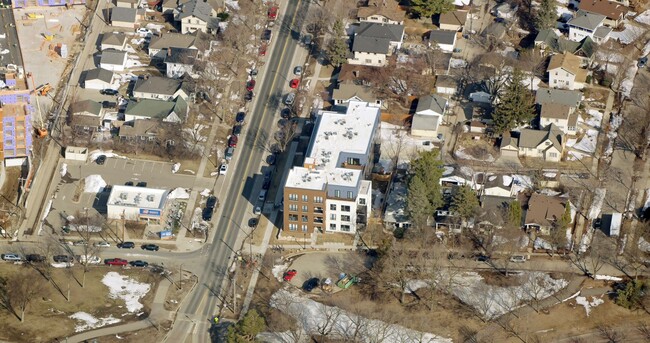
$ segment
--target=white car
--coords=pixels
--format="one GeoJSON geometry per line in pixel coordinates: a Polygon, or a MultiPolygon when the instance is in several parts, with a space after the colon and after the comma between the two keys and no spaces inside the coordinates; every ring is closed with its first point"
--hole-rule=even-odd
{"type": "Polygon", "coordinates": [[[261,215],[261,208],[260,206],[256,206],[254,209],[253,214],[256,215],[261,215]]]}
{"type": "Polygon", "coordinates": [[[2,259],[6,261],[15,262],[22,261],[22,257],[21,256],[17,254],[10,253],[8,254],[4,254],[2,255],[2,259]]]}
{"type": "Polygon", "coordinates": [[[228,164],[222,164],[219,170],[219,174],[222,175],[226,175],[227,173],[228,168],[228,164]]]}
{"type": "Polygon", "coordinates": [[[103,241],[99,242],[96,242],[94,245],[94,246],[99,247],[109,247],[111,246],[109,242],[103,241]]]}
{"type": "Polygon", "coordinates": [[[298,75],[298,76],[302,74],[302,66],[296,66],[294,69],[294,75],[298,75]]]}
{"type": "Polygon", "coordinates": [[[514,255],[510,257],[510,261],[514,263],[523,263],[527,261],[526,256],[522,255],[514,255]]]}

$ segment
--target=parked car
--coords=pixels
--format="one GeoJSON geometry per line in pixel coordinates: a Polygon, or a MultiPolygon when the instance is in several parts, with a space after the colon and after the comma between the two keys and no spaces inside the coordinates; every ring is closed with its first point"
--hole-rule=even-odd
{"type": "Polygon", "coordinates": [[[205,221],[209,221],[212,219],[213,213],[213,209],[207,207],[203,209],[202,214],[202,219],[205,221]]]}
{"type": "Polygon", "coordinates": [[[222,175],[226,175],[227,173],[228,168],[228,164],[224,163],[224,165],[223,163],[219,169],[219,174],[222,175]]]}
{"type": "Polygon", "coordinates": [[[111,246],[109,242],[103,241],[99,242],[94,243],[94,246],[99,247],[109,247],[111,246]]]}
{"type": "Polygon", "coordinates": [[[277,6],[273,6],[269,8],[268,13],[268,19],[272,21],[276,20],[277,18],[278,11],[278,7],[277,6]]]}
{"type": "Polygon", "coordinates": [[[481,262],[486,262],[490,261],[490,257],[486,255],[480,254],[475,256],[476,261],[481,262]]]}
{"type": "Polygon", "coordinates": [[[209,196],[206,201],[206,207],[214,209],[216,207],[217,201],[218,200],[217,197],[212,195],[213,196],[209,196]]]}
{"type": "Polygon", "coordinates": [[[257,216],[261,215],[261,208],[260,206],[256,206],[253,211],[254,216],[255,215],[259,215],[257,216]]]}
{"type": "Polygon", "coordinates": [[[287,270],[284,274],[283,279],[288,282],[290,281],[297,275],[297,271],[294,269],[290,269],[292,270],[287,270]]]}
{"type": "Polygon", "coordinates": [[[303,38],[303,43],[306,45],[311,45],[312,41],[312,35],[310,34],[306,34],[303,38]]]}
{"type": "Polygon", "coordinates": [[[642,68],[646,66],[648,61],[648,57],[643,57],[639,59],[637,65],[640,68],[642,68]]]}
{"type": "Polygon", "coordinates": [[[38,263],[46,261],[46,257],[38,254],[29,254],[27,255],[26,256],[26,261],[29,262],[34,263],[38,263]]]}
{"type": "Polygon", "coordinates": [[[232,133],[233,135],[238,136],[240,135],[242,130],[242,126],[240,125],[235,125],[234,127],[233,125],[232,133]]]}
{"type": "Polygon", "coordinates": [[[125,184],[125,186],[134,186],[134,182],[132,181],[127,181],[125,184]]]}
{"type": "Polygon", "coordinates": [[[522,255],[514,255],[510,257],[510,261],[514,263],[523,263],[527,261],[526,256],[522,255]]]}
{"type": "Polygon", "coordinates": [[[237,146],[238,139],[237,136],[231,135],[228,141],[228,147],[233,147],[233,148],[237,146]]]}
{"type": "Polygon", "coordinates": [[[86,246],[89,244],[84,240],[79,240],[72,243],[74,244],[72,245],[77,246],[86,246]]]}
{"type": "Polygon", "coordinates": [[[128,261],[124,259],[118,258],[115,258],[111,259],[107,259],[103,262],[107,265],[112,266],[126,266],[128,263],[128,261]]]}
{"type": "Polygon", "coordinates": [[[123,249],[134,249],[135,245],[135,243],[134,242],[126,241],[127,242],[122,242],[117,244],[117,247],[123,249]]]}
{"type": "Polygon", "coordinates": [[[105,95],[117,95],[119,92],[117,90],[113,89],[102,89],[101,91],[100,89],[100,94],[105,95]]]}
{"type": "Polygon", "coordinates": [[[296,66],[293,71],[294,75],[301,75],[302,73],[302,66],[296,66]]]}
{"type": "Polygon", "coordinates": [[[292,79],[290,82],[290,87],[294,89],[297,89],[300,83],[300,80],[298,79],[292,79]]]}
{"type": "Polygon", "coordinates": [[[232,147],[228,147],[225,152],[225,159],[228,161],[232,159],[234,152],[234,148],[232,147]]]}
{"type": "Polygon", "coordinates": [[[267,163],[270,165],[274,165],[276,161],[276,155],[274,154],[272,154],[267,157],[267,163]]]}
{"type": "Polygon", "coordinates": [[[290,93],[286,96],[285,103],[287,105],[292,105],[294,103],[295,99],[295,93],[290,93]]]}
{"type": "Polygon", "coordinates": [[[265,29],[267,30],[264,30],[261,37],[262,41],[269,42],[271,41],[272,37],[272,31],[269,29],[265,29]]]}
{"type": "Polygon", "coordinates": [[[252,77],[254,77],[258,75],[258,70],[256,69],[252,69],[249,74],[252,77]]]}
{"type": "Polygon", "coordinates": [[[9,254],[3,254],[2,257],[3,260],[13,262],[22,261],[22,257],[20,255],[11,253],[7,253],[9,254]]]}
{"type": "Polygon", "coordinates": [[[281,110],[281,118],[285,119],[289,119],[291,116],[291,109],[289,108],[285,108],[281,110]]]}
{"type": "Polygon", "coordinates": [[[155,244],[146,244],[141,246],[141,248],[144,250],[153,251],[157,251],[159,250],[159,246],[155,244]]]}
{"type": "Polygon", "coordinates": [[[267,44],[263,43],[265,44],[262,44],[259,48],[258,52],[260,56],[265,56],[266,54],[267,48],[267,44]]]}
{"type": "Polygon", "coordinates": [[[130,261],[130,265],[134,267],[146,267],[148,266],[148,262],[140,260],[130,261]]]}
{"type": "Polygon", "coordinates": [[[320,283],[320,280],[317,278],[310,278],[303,284],[303,288],[306,292],[310,292],[314,289],[318,287],[320,283]]]}
{"type": "Polygon", "coordinates": [[[246,88],[247,91],[253,91],[255,87],[256,83],[256,81],[255,80],[251,80],[249,81],[248,82],[246,88]]]}
{"type": "Polygon", "coordinates": [[[252,101],[253,97],[254,97],[254,93],[252,91],[248,91],[245,95],[245,100],[248,101],[252,101]]]}
{"type": "Polygon", "coordinates": [[[142,182],[138,182],[136,185],[136,187],[147,187],[147,182],[141,181],[142,182]]]}
{"type": "Polygon", "coordinates": [[[248,222],[248,226],[252,228],[253,228],[257,227],[258,223],[258,219],[256,218],[250,218],[248,222]]]}
{"type": "Polygon", "coordinates": [[[74,261],[73,257],[66,255],[56,255],[54,256],[53,257],[53,261],[57,263],[67,263],[72,262],[74,261]]]}
{"type": "Polygon", "coordinates": [[[103,165],[106,161],[107,158],[106,155],[99,155],[96,159],[96,163],[99,165],[103,165]]]}
{"type": "Polygon", "coordinates": [[[85,255],[81,255],[77,258],[80,264],[99,264],[101,263],[101,259],[97,256],[90,255],[90,256],[85,255]]]}
{"type": "Polygon", "coordinates": [[[245,118],[246,114],[245,112],[238,112],[235,119],[237,123],[243,123],[245,118]]]}
{"type": "Polygon", "coordinates": [[[117,104],[116,102],[107,101],[103,101],[102,103],[102,107],[105,108],[114,108],[118,105],[117,104]]]}

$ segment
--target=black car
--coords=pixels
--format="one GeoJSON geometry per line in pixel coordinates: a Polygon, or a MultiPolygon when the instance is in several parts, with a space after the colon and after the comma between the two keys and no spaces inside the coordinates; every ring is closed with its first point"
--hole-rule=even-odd
{"type": "Polygon", "coordinates": [[[213,213],[213,209],[207,207],[203,209],[202,215],[202,219],[205,221],[209,221],[212,219],[213,213]]]}
{"type": "Polygon", "coordinates": [[[250,218],[248,222],[248,226],[252,228],[253,228],[257,227],[258,223],[258,219],[256,218],[250,218]]]}
{"type": "Polygon", "coordinates": [[[144,246],[143,244],[141,248],[144,250],[153,251],[157,251],[159,250],[159,246],[155,244],[145,244],[144,246]]]}
{"type": "Polygon", "coordinates": [[[486,255],[480,254],[475,257],[476,261],[481,262],[486,262],[490,261],[490,257],[486,255]]]}
{"type": "Polygon", "coordinates": [[[310,278],[312,279],[308,279],[303,285],[303,289],[307,292],[311,292],[314,289],[318,287],[320,283],[320,280],[317,278],[310,278]]]}
{"type": "Polygon", "coordinates": [[[246,101],[252,101],[252,100],[254,96],[254,95],[253,91],[247,91],[247,92],[244,97],[246,101]]]}
{"type": "Polygon", "coordinates": [[[235,125],[232,130],[232,134],[236,136],[238,136],[240,135],[242,130],[242,126],[240,125],[235,125]]]}
{"type": "Polygon", "coordinates": [[[105,108],[114,108],[118,105],[117,104],[116,102],[107,101],[103,101],[102,103],[102,107],[105,108]]]}
{"type": "Polygon", "coordinates": [[[291,116],[291,109],[287,108],[285,108],[281,110],[281,118],[285,119],[289,119],[291,116]]]}
{"type": "Polygon", "coordinates": [[[136,185],[136,187],[147,187],[147,182],[138,182],[136,185]]]}
{"type": "Polygon", "coordinates": [[[274,154],[272,154],[267,157],[267,163],[270,165],[274,165],[276,161],[276,155],[274,154]]]}
{"type": "Polygon", "coordinates": [[[54,255],[53,258],[54,262],[59,263],[66,263],[73,262],[73,258],[71,256],[65,255],[54,255]]]}
{"type": "Polygon", "coordinates": [[[117,246],[118,248],[127,249],[133,249],[135,246],[135,244],[136,243],[127,241],[127,242],[118,243],[117,246]]]}
{"type": "Polygon", "coordinates": [[[148,262],[140,260],[130,261],[130,265],[134,267],[146,267],[148,266],[148,262]]]}
{"type": "Polygon", "coordinates": [[[206,208],[209,208],[214,209],[217,203],[217,198],[214,196],[209,196],[207,199],[206,204],[206,208]]]}
{"type": "Polygon", "coordinates": [[[96,162],[99,165],[103,165],[106,161],[107,158],[106,155],[101,155],[97,157],[96,162]]]}
{"type": "Polygon", "coordinates": [[[265,179],[263,183],[262,187],[264,190],[268,190],[270,188],[271,180],[269,179],[265,179]]]}
{"type": "Polygon", "coordinates": [[[261,38],[262,38],[262,41],[270,41],[272,37],[272,31],[268,29],[264,31],[261,38]]]}
{"type": "Polygon", "coordinates": [[[117,95],[119,92],[117,90],[111,89],[102,89],[101,91],[100,89],[100,94],[105,95],[117,95]]]}
{"type": "Polygon", "coordinates": [[[230,160],[232,159],[234,152],[234,148],[232,147],[228,147],[225,152],[225,159],[229,161],[230,160]]]}
{"type": "Polygon", "coordinates": [[[127,181],[125,184],[125,186],[134,186],[134,182],[130,181],[127,181]]]}
{"type": "Polygon", "coordinates": [[[36,263],[44,262],[46,260],[45,256],[44,256],[37,254],[30,254],[26,255],[26,260],[27,262],[36,263]]]}
{"type": "Polygon", "coordinates": [[[238,112],[235,119],[237,123],[243,123],[246,115],[245,112],[238,112]]]}

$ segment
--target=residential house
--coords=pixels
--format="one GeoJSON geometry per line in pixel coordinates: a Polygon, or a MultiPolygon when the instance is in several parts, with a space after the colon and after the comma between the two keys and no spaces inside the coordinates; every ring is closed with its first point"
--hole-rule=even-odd
{"type": "Polygon", "coordinates": [[[518,138],[508,135],[503,136],[500,146],[501,155],[512,156],[512,151],[516,151],[519,157],[540,158],[549,162],[558,162],[561,160],[565,143],[564,134],[556,125],[552,124],[540,130],[532,129],[522,129],[518,138]]]}
{"type": "Polygon", "coordinates": [[[508,210],[513,200],[512,198],[508,197],[492,196],[484,195],[480,197],[480,207],[478,210],[477,218],[475,224],[475,228],[484,233],[491,233],[502,228],[506,223],[508,210]]]}
{"type": "Polygon", "coordinates": [[[102,110],[102,104],[96,101],[88,100],[84,100],[82,101],[76,102],[71,105],[71,113],[74,117],[74,115],[80,115],[89,116],[100,117],[102,110]]]}
{"type": "Polygon", "coordinates": [[[498,41],[499,40],[503,39],[507,30],[505,25],[502,23],[498,22],[494,22],[490,24],[482,31],[481,35],[488,38],[493,39],[498,41]]]}
{"type": "Polygon", "coordinates": [[[188,103],[180,96],[170,101],[166,101],[145,99],[136,102],[130,101],[127,106],[124,114],[125,118],[125,122],[129,122],[140,119],[157,119],[166,122],[179,123],[185,120],[188,110],[188,103]]]}
{"type": "Polygon", "coordinates": [[[526,208],[524,220],[524,227],[529,232],[534,231],[541,235],[550,235],[558,221],[560,221],[565,212],[565,208],[569,200],[562,197],[533,193],[528,201],[526,208]]]}
{"type": "Polygon", "coordinates": [[[549,81],[549,86],[555,88],[562,88],[572,90],[581,89],[585,87],[588,70],[580,68],[581,62],[580,58],[571,54],[565,53],[561,54],[556,54],[551,57],[550,62],[547,69],[549,81]]]}
{"type": "Polygon", "coordinates": [[[115,6],[121,8],[138,9],[141,1],[139,0],[115,0],[115,6]]]}
{"type": "Polygon", "coordinates": [[[158,134],[160,123],[156,120],[139,119],[129,123],[125,123],[120,126],[118,135],[121,140],[136,141],[152,141],[156,139],[158,134]]]}
{"type": "Polygon", "coordinates": [[[403,25],[406,16],[404,12],[399,6],[397,1],[391,0],[369,0],[366,6],[360,7],[358,9],[357,16],[360,22],[367,22],[383,24],[388,24],[403,25]]]}
{"type": "Polygon", "coordinates": [[[106,50],[101,52],[100,64],[100,68],[110,71],[124,71],[126,67],[127,57],[127,53],[123,51],[113,50],[106,50]]]}
{"type": "Polygon", "coordinates": [[[196,30],[196,32],[192,34],[166,33],[163,33],[159,36],[153,37],[148,46],[148,53],[150,57],[158,59],[163,59],[167,56],[168,49],[172,48],[191,49],[196,49],[201,53],[205,51],[210,43],[208,35],[196,30]]]}
{"type": "Polygon", "coordinates": [[[442,51],[453,54],[458,34],[456,31],[446,30],[433,30],[428,33],[426,40],[429,46],[432,47],[436,47],[442,51]]]}
{"type": "Polygon", "coordinates": [[[622,4],[615,1],[601,0],[582,0],[579,4],[579,10],[587,12],[606,16],[603,22],[604,25],[614,28],[618,27],[623,21],[628,11],[628,8],[622,4]]]}
{"type": "Polygon", "coordinates": [[[493,8],[492,13],[494,16],[508,20],[510,20],[514,19],[516,15],[518,10],[518,6],[514,5],[511,5],[511,4],[507,2],[503,2],[503,3],[498,4],[493,8]]]}
{"type": "Polygon", "coordinates": [[[577,131],[578,110],[582,97],[582,93],[578,91],[565,90],[545,88],[539,88],[536,93],[535,102],[540,113],[539,128],[547,127],[551,124],[556,126],[567,135],[575,135],[577,131]]]}
{"type": "Polygon", "coordinates": [[[436,77],[436,81],[435,85],[436,89],[436,93],[440,94],[451,95],[456,94],[457,90],[458,83],[455,77],[451,76],[444,75],[440,75],[436,77]]]}
{"type": "Polygon", "coordinates": [[[567,22],[569,29],[569,39],[573,41],[579,42],[588,37],[598,44],[604,43],[609,39],[609,35],[612,30],[611,28],[604,26],[604,21],[606,17],[604,15],[591,13],[582,11],[578,11],[575,17],[567,22]]]}
{"type": "Polygon", "coordinates": [[[299,237],[305,239],[315,233],[333,232],[355,234],[360,228],[364,227],[370,214],[372,198],[372,181],[364,179],[372,169],[374,147],[377,141],[380,123],[380,109],[363,102],[350,101],[345,113],[329,111],[320,111],[316,118],[314,132],[306,152],[303,166],[293,166],[287,175],[283,190],[284,203],[282,236],[299,237]]]}
{"type": "Polygon", "coordinates": [[[196,49],[174,48],[169,48],[165,57],[164,62],[166,65],[166,76],[169,78],[180,78],[187,73],[191,75],[195,69],[195,65],[198,60],[198,55],[199,51],[196,49]]]}
{"type": "Polygon", "coordinates": [[[579,57],[581,61],[580,66],[582,67],[590,65],[593,60],[595,48],[595,44],[591,37],[587,37],[580,41],[576,42],[557,35],[554,30],[545,29],[539,32],[536,37],[534,42],[535,46],[543,50],[562,54],[563,53],[568,53],[573,55],[579,57]]]}
{"type": "Polygon", "coordinates": [[[102,51],[109,49],[124,51],[125,49],[127,39],[125,34],[120,32],[121,33],[113,32],[109,32],[102,35],[101,46],[102,51]]]}
{"type": "Polygon", "coordinates": [[[76,132],[81,133],[92,133],[98,131],[102,121],[100,117],[92,115],[77,114],[72,116],[71,115],[71,120],[70,125],[76,132]]]}
{"type": "Polygon", "coordinates": [[[333,90],[332,97],[335,106],[347,107],[350,101],[367,102],[369,106],[383,108],[384,104],[382,100],[377,98],[374,93],[372,87],[347,83],[341,83],[337,88],[333,90]]]}
{"type": "Polygon", "coordinates": [[[414,136],[436,138],[438,128],[447,109],[448,105],[447,99],[435,94],[421,97],[418,102],[415,113],[412,120],[411,133],[414,136]]]}
{"type": "Polygon", "coordinates": [[[113,79],[113,72],[105,69],[99,68],[86,71],[83,84],[83,88],[88,89],[94,89],[99,90],[104,89],[108,89],[112,87],[113,79]]]}
{"type": "Polygon", "coordinates": [[[441,30],[462,31],[467,19],[469,11],[463,10],[455,10],[443,14],[437,15],[437,21],[439,29],[441,30]]]}
{"type": "Polygon", "coordinates": [[[478,133],[482,134],[486,132],[487,130],[487,125],[479,120],[471,120],[469,124],[469,132],[472,133],[478,133]]]}
{"type": "Polygon", "coordinates": [[[217,12],[207,1],[201,0],[191,0],[180,4],[178,13],[175,14],[175,21],[181,21],[181,33],[184,34],[200,31],[206,33],[217,33],[219,20],[216,16],[217,12]]]}
{"type": "Polygon", "coordinates": [[[490,94],[486,92],[482,91],[478,91],[476,92],[470,93],[469,97],[472,102],[485,103],[490,104],[492,100],[492,98],[490,94]]]}
{"type": "Polygon", "coordinates": [[[135,29],[137,25],[137,9],[133,8],[115,7],[111,9],[111,26],[135,29]]]}
{"type": "Polygon", "coordinates": [[[404,33],[404,25],[382,24],[362,22],[357,29],[353,39],[352,52],[353,56],[347,60],[349,64],[358,64],[370,66],[384,66],[387,62],[387,57],[391,55],[400,48],[403,41],[404,33]]]}
{"type": "Polygon", "coordinates": [[[386,207],[384,213],[383,222],[386,229],[391,230],[399,228],[408,228],[410,225],[410,219],[406,211],[406,201],[408,193],[407,185],[405,182],[398,181],[391,183],[391,189],[386,200],[386,207]]]}
{"type": "Polygon", "coordinates": [[[163,0],[161,6],[161,10],[163,14],[173,14],[174,10],[178,7],[178,0],[163,0]]]}
{"type": "Polygon", "coordinates": [[[513,182],[512,176],[500,174],[496,175],[490,175],[484,176],[484,174],[480,174],[480,176],[476,181],[480,186],[481,190],[480,191],[481,196],[489,196],[505,198],[514,198],[515,194],[512,186],[513,182]]]}
{"type": "Polygon", "coordinates": [[[153,76],[137,80],[133,88],[133,97],[140,99],[145,99],[169,101],[177,97],[180,97],[186,100],[189,95],[183,87],[183,81],[176,79],[172,79],[164,77],[158,77],[153,76]]]}
{"type": "Polygon", "coordinates": [[[348,64],[346,63],[341,66],[338,76],[337,80],[339,84],[343,83],[347,83],[361,85],[365,85],[372,86],[372,82],[374,75],[381,72],[381,68],[377,67],[361,65],[348,64]]]}

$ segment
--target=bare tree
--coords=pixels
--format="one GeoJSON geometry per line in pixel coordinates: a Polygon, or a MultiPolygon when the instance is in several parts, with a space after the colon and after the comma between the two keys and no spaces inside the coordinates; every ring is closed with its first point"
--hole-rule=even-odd
{"type": "Polygon", "coordinates": [[[637,330],[642,336],[646,341],[650,341],[650,327],[648,324],[641,322],[637,325],[637,330]]]}
{"type": "Polygon", "coordinates": [[[330,335],[338,324],[338,319],[341,315],[343,311],[339,307],[332,306],[320,305],[320,311],[322,316],[322,320],[317,323],[316,329],[321,341],[326,337],[330,335]]]}
{"type": "Polygon", "coordinates": [[[620,331],[606,324],[602,324],[598,326],[598,330],[600,334],[601,338],[605,339],[609,343],[619,343],[625,341],[625,335],[620,331]]]}
{"type": "Polygon", "coordinates": [[[44,280],[30,270],[17,273],[10,278],[7,283],[9,297],[12,304],[15,304],[15,309],[20,312],[20,321],[24,323],[25,317],[25,313],[29,305],[37,296],[42,295],[45,290],[45,285],[44,280]]]}

